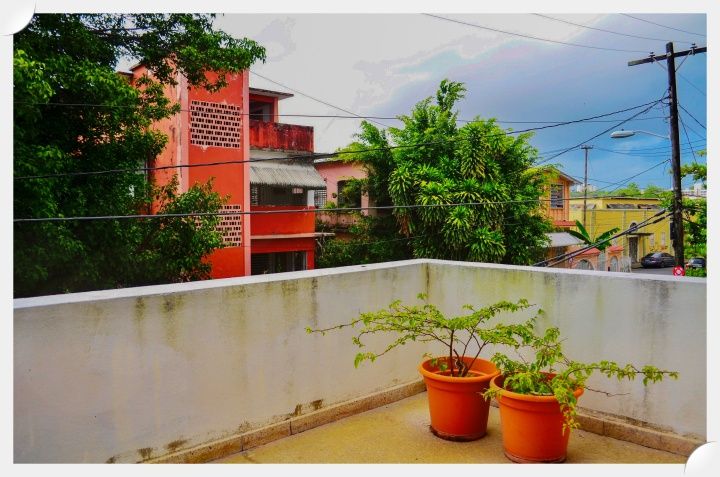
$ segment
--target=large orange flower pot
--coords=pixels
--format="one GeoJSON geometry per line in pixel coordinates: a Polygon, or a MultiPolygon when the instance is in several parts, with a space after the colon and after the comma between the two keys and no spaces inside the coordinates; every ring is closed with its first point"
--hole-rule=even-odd
{"type": "MultiPolygon", "coordinates": [[[[448,371],[443,372],[429,359],[420,364],[419,370],[423,377],[426,385],[430,414],[431,424],[430,429],[437,436],[447,440],[467,441],[479,439],[486,434],[490,401],[483,398],[482,393],[488,388],[490,380],[499,374],[498,369],[489,361],[478,358],[473,364],[467,377],[450,377],[448,371]]],[[[473,357],[462,357],[463,361],[469,366],[472,361],[473,357]]],[[[442,362],[442,358],[437,359],[442,362]]]]}
{"type": "MultiPolygon", "coordinates": [[[[499,404],[504,451],[506,456],[514,462],[527,463],[563,462],[566,458],[567,448],[571,430],[567,428],[563,434],[563,417],[560,406],[554,396],[541,396],[521,394],[503,389],[503,376],[496,376],[491,382],[490,387],[502,389],[496,398],[499,404]]],[[[573,393],[577,399],[582,393],[584,389],[580,388],[573,393]]]]}

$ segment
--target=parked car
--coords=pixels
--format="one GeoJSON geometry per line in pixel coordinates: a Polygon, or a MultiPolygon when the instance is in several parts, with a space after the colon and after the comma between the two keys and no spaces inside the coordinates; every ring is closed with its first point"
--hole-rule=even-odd
{"type": "Polygon", "coordinates": [[[706,268],[706,259],[701,257],[694,257],[689,260],[686,264],[686,268],[706,268]]]}
{"type": "Polygon", "coordinates": [[[655,252],[648,254],[641,259],[641,263],[642,267],[647,268],[656,267],[660,268],[668,266],[675,266],[675,258],[671,255],[667,253],[663,252],[655,252]]]}

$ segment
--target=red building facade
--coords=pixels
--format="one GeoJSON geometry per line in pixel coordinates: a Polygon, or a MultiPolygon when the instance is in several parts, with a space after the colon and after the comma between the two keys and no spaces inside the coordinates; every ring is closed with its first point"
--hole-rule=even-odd
{"type": "MultiPolygon", "coordinates": [[[[180,104],[181,111],[173,117],[157,122],[155,128],[168,135],[168,145],[150,167],[181,166],[152,172],[152,179],[159,185],[167,184],[174,174],[178,176],[179,192],[185,192],[194,184],[213,180],[213,188],[222,196],[229,196],[219,226],[226,246],[210,255],[213,279],[314,268],[315,237],[314,192],[325,187],[323,180],[312,166],[310,156],[313,152],[313,127],[278,123],[278,101],[293,96],[286,93],[250,88],[248,71],[227,76],[228,86],[216,92],[209,92],[202,88],[190,88],[183,76],[177,77],[178,85],[166,87],[166,96],[180,104]],[[189,167],[182,166],[224,162],[211,166],[189,167]]],[[[133,80],[149,73],[143,66],[132,68],[133,80]]]]}

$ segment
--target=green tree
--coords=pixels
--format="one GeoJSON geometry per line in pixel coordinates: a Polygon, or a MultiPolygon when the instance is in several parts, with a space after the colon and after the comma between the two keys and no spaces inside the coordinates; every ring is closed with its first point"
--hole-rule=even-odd
{"type": "Polygon", "coordinates": [[[567,230],[568,233],[581,240],[587,245],[592,245],[599,250],[603,251],[612,244],[609,242],[599,243],[608,239],[618,232],[621,228],[616,227],[602,233],[593,238],[579,220],[575,221],[578,231],[572,230],[567,230]]]}
{"type": "MultiPolygon", "coordinates": [[[[166,137],[151,128],[153,122],[174,115],[180,108],[163,95],[163,86],[175,84],[178,73],[186,76],[191,86],[215,91],[227,85],[226,75],[248,68],[255,60],[264,60],[264,49],[251,40],[234,38],[212,28],[212,16],[181,14],[82,15],[46,14],[36,15],[26,29],[14,36],[14,217],[23,218],[126,215],[147,212],[154,198],[161,204],[160,211],[178,213],[217,212],[224,199],[215,194],[208,184],[199,184],[185,194],[178,194],[173,186],[157,188],[142,174],[131,171],[151,164],[166,144],[166,137]],[[148,67],[154,76],[141,78],[138,89],[114,70],[120,60],[129,57],[148,67]],[[25,178],[31,176],[94,171],[98,170],[129,170],[110,174],[25,178]],[[207,80],[206,71],[219,72],[217,79],[207,80]]],[[[115,220],[19,223],[14,228],[14,295],[25,296],[207,278],[210,269],[202,258],[222,244],[216,228],[217,216],[179,219],[115,220]]]]}
{"type": "MultiPolygon", "coordinates": [[[[683,199],[685,251],[686,258],[697,257],[707,257],[707,200],[703,198],[695,199],[683,199]]],[[[703,188],[707,188],[707,164],[693,163],[681,167],[681,177],[691,176],[694,181],[702,183],[703,188]]],[[[706,156],[706,151],[699,151],[699,155],[706,156]]]]}
{"type": "Polygon", "coordinates": [[[656,185],[650,184],[644,188],[642,193],[642,197],[649,198],[662,198],[668,191],[656,185]]]}
{"type": "Polygon", "coordinates": [[[380,130],[366,121],[354,142],[342,150],[346,158],[361,162],[368,172],[367,191],[377,204],[398,206],[393,211],[397,226],[394,233],[377,239],[396,240],[397,234],[408,239],[412,256],[444,259],[529,264],[542,255],[550,225],[542,214],[539,198],[543,195],[545,171],[531,167],[538,153],[529,143],[530,134],[511,135],[496,125],[494,121],[478,118],[458,128],[455,105],[466,93],[462,83],[443,80],[434,98],[427,98],[417,103],[409,115],[400,116],[402,127],[380,130]],[[452,205],[475,203],[480,205],[452,205]]]}

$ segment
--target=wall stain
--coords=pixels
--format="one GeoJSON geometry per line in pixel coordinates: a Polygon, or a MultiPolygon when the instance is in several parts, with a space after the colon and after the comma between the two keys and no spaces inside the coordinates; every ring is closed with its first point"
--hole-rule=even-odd
{"type": "Polygon", "coordinates": [[[105,463],[108,464],[114,464],[116,461],[116,456],[111,456],[113,457],[108,458],[105,463]]]}
{"type": "Polygon", "coordinates": [[[294,416],[300,416],[302,413],[302,406],[301,404],[297,404],[293,413],[291,414],[294,416]]]}
{"type": "Polygon", "coordinates": [[[175,452],[185,444],[188,442],[186,439],[179,439],[169,443],[165,446],[168,451],[168,452],[173,453],[175,452]]]}
{"type": "Polygon", "coordinates": [[[315,410],[317,410],[321,408],[323,403],[323,399],[319,399],[314,401],[313,401],[310,403],[314,409],[315,410]]]}
{"type": "Polygon", "coordinates": [[[137,451],[140,456],[141,456],[142,460],[148,460],[152,455],[153,450],[150,446],[146,448],[142,448],[137,451]]]}

